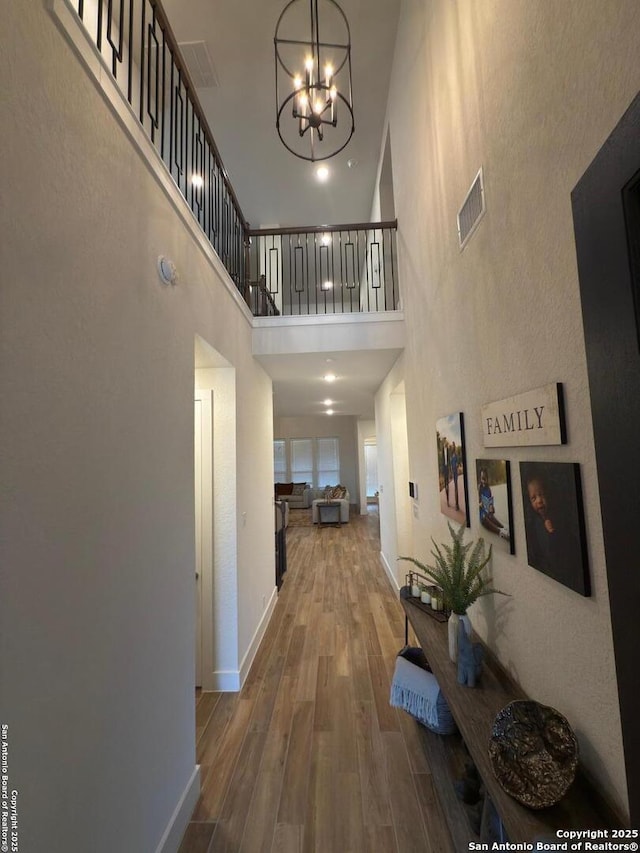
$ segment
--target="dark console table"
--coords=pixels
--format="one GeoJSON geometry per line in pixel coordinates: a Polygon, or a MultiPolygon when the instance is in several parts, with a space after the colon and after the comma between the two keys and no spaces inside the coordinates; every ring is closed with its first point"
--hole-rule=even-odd
{"type": "MultiPolygon", "coordinates": [[[[538,837],[556,837],[557,829],[612,829],[624,826],[580,771],[564,798],[553,807],[537,810],[526,808],[504,791],[494,775],[488,753],[488,747],[492,726],[497,713],[512,700],[529,698],[506,672],[486,647],[482,674],[477,687],[469,688],[458,683],[456,666],[449,658],[447,625],[415,606],[410,599],[400,597],[401,604],[453,714],[467,750],[483,780],[486,791],[501,821],[509,842],[529,842],[538,837]]],[[[452,780],[446,780],[443,784],[452,784],[452,780]]]]}

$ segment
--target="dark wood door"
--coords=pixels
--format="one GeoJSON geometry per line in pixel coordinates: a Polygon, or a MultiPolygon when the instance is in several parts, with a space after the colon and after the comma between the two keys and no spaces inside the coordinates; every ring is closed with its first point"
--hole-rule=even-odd
{"type": "Polygon", "coordinates": [[[632,826],[640,826],[640,702],[638,653],[640,648],[640,441],[640,93],[635,99],[573,191],[572,200],[579,275],[605,547],[615,655],[632,826]]]}

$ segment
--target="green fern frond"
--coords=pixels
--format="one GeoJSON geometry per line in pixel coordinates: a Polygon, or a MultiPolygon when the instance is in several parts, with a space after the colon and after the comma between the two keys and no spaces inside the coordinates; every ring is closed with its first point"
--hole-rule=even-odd
{"type": "Polygon", "coordinates": [[[462,615],[478,598],[491,594],[508,594],[492,587],[492,578],[483,576],[483,571],[491,560],[492,552],[491,544],[486,554],[484,541],[481,537],[475,542],[463,543],[465,528],[463,524],[457,530],[448,522],[452,543],[436,543],[432,537],[433,548],[431,552],[436,565],[427,565],[412,557],[398,557],[398,559],[413,563],[421,573],[434,582],[442,590],[446,608],[462,615]]]}

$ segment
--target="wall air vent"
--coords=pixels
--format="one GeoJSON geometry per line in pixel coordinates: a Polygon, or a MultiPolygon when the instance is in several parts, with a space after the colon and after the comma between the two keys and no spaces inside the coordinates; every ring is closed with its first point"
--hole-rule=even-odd
{"type": "Polygon", "coordinates": [[[207,45],[204,41],[194,41],[192,42],[183,42],[178,44],[179,48],[188,70],[190,76],[196,88],[213,88],[219,86],[219,80],[212,62],[207,45]]]}
{"type": "Polygon", "coordinates": [[[483,173],[482,168],[480,168],[462,205],[457,216],[457,225],[460,249],[462,250],[476,229],[481,219],[485,212],[485,203],[483,179],[483,173]]]}

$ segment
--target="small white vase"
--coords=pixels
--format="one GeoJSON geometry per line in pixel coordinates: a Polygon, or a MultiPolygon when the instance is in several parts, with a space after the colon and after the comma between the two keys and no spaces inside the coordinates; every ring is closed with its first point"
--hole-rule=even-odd
{"type": "Polygon", "coordinates": [[[451,612],[448,622],[448,633],[449,655],[452,662],[457,662],[458,654],[458,626],[460,621],[463,622],[467,636],[471,636],[471,626],[467,614],[459,614],[451,612]]]}

